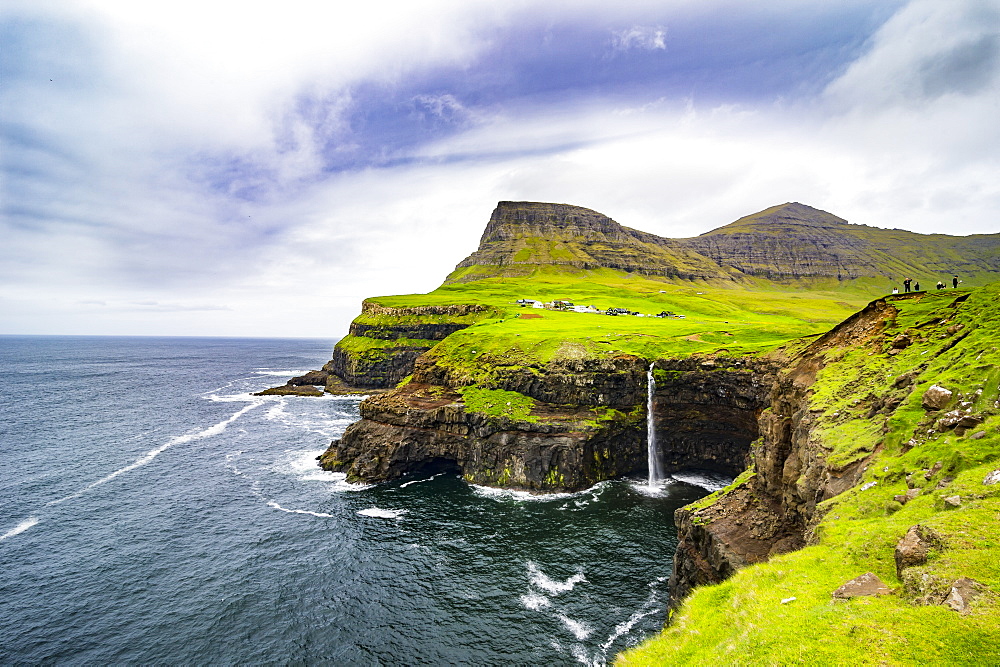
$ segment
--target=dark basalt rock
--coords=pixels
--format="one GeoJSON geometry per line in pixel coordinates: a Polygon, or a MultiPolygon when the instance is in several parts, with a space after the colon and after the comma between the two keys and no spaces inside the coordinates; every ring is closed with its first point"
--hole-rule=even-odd
{"type": "Polygon", "coordinates": [[[258,396],[281,395],[279,396],[323,396],[323,391],[311,385],[284,385],[276,387],[270,388],[263,391],[252,394],[258,396]]]}
{"type": "Polygon", "coordinates": [[[412,373],[415,361],[431,346],[400,345],[378,349],[368,354],[358,354],[335,346],[331,359],[323,368],[333,378],[338,378],[348,385],[363,388],[391,388],[412,373]]]}
{"type": "Polygon", "coordinates": [[[351,425],[319,460],[324,469],[347,472],[350,480],[378,481],[394,479],[411,472],[444,467],[459,471],[469,482],[542,492],[580,490],[597,482],[626,474],[645,463],[645,444],[640,429],[628,420],[595,425],[585,422],[592,414],[575,406],[540,406],[547,420],[536,423],[467,412],[459,394],[448,389],[412,381],[400,389],[368,399],[361,404],[362,420],[351,425]]]}
{"type": "MultiPolygon", "coordinates": [[[[517,421],[468,412],[447,371],[428,355],[419,359],[409,384],[361,403],[361,421],[351,425],[320,460],[325,468],[347,472],[351,479],[369,481],[392,479],[445,460],[472,482],[541,491],[579,490],[605,479],[646,471],[646,360],[625,355],[613,359],[557,361],[533,372],[498,373],[498,388],[530,396],[538,401],[532,415],[536,421],[517,421]],[[595,422],[592,408],[612,405],[627,417],[595,422]]],[[[766,368],[749,368],[740,360],[717,360],[708,371],[704,360],[658,361],[670,369],[670,382],[657,392],[656,415],[663,414],[659,442],[672,470],[697,466],[735,474],[743,469],[751,441],[757,437],[756,419],[767,398],[766,368]]]]}
{"type": "Polygon", "coordinates": [[[318,370],[312,370],[301,376],[294,377],[287,381],[287,385],[300,386],[307,385],[322,386],[326,385],[329,375],[328,371],[318,370]]]}
{"type": "Polygon", "coordinates": [[[656,389],[654,397],[654,410],[658,449],[666,473],[692,467],[713,470],[735,476],[745,470],[752,442],[759,436],[758,419],[768,403],[771,386],[774,380],[772,367],[760,361],[749,363],[739,359],[713,359],[709,364],[701,358],[659,360],[655,365],[656,389]]]}

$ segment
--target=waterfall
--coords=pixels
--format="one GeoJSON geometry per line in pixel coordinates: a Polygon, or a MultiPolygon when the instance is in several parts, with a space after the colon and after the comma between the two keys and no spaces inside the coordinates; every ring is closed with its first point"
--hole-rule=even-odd
{"type": "Polygon", "coordinates": [[[653,363],[649,367],[647,375],[647,446],[648,468],[648,485],[652,487],[663,480],[663,475],[657,454],[653,404],[656,385],[653,373],[653,363]]]}

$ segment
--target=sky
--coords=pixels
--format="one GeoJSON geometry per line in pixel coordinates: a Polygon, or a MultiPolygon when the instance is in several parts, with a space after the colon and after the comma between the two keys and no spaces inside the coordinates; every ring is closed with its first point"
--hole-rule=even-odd
{"type": "Polygon", "coordinates": [[[692,237],[775,204],[798,201],[865,225],[958,235],[1000,232],[1000,0],[770,0],[555,1],[551,0],[263,1],[3,0],[0,17],[0,334],[64,334],[340,337],[367,296],[430,291],[475,248],[497,200],[549,201],[589,207],[631,227],[668,237],[692,237]]]}

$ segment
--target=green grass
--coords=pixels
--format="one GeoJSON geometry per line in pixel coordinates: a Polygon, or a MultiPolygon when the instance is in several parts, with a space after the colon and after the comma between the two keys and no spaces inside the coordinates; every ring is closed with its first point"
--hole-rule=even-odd
{"type": "MultiPolygon", "coordinates": [[[[744,569],[723,584],[697,589],[685,602],[663,633],[619,657],[620,664],[705,664],[722,665],[835,664],[839,665],[1000,664],[1000,502],[1000,485],[983,486],[982,479],[1000,464],[1000,331],[1000,283],[975,290],[964,304],[955,304],[955,291],[892,301],[901,310],[887,330],[871,342],[830,352],[813,388],[811,406],[816,412],[816,425],[811,440],[837,466],[872,454],[860,484],[818,506],[815,545],[744,569]],[[916,606],[896,574],[893,555],[896,542],[917,522],[941,534],[946,546],[915,572],[947,585],[959,577],[970,577],[988,586],[991,592],[977,599],[965,617],[941,605],[916,606]],[[870,570],[897,592],[887,597],[834,601],[830,594],[843,583],[870,570]],[[987,420],[963,435],[934,428],[938,416],[963,401],[987,420]],[[923,392],[934,382],[955,391],[951,406],[930,414],[919,405],[923,392]],[[895,411],[872,413],[873,400],[895,397],[901,399],[895,411]],[[916,341],[905,349],[890,355],[890,342],[904,332],[916,341]],[[892,498],[907,491],[907,478],[922,494],[903,506],[892,498]],[[895,378],[909,371],[915,375],[913,385],[895,387],[895,378]],[[958,495],[962,506],[950,509],[943,498],[958,495]],[[981,430],[986,436],[975,440],[969,436],[981,430]]],[[[717,500],[721,493],[690,507],[695,510],[717,500]]]]}
{"type": "Polygon", "coordinates": [[[489,417],[505,417],[512,420],[534,422],[539,420],[530,414],[535,404],[535,400],[518,392],[499,390],[493,390],[467,386],[459,389],[459,393],[462,395],[467,411],[483,414],[489,417]]]}
{"type": "MultiPolygon", "coordinates": [[[[387,307],[408,308],[431,305],[478,304],[490,306],[489,314],[477,318],[470,327],[449,336],[431,352],[440,364],[462,371],[470,382],[488,382],[494,367],[539,366],[558,359],[598,358],[628,354],[650,359],[709,353],[752,355],[774,349],[792,339],[824,331],[879,294],[856,292],[807,291],[761,283],[748,286],[734,283],[702,284],[687,282],[676,284],[606,269],[583,271],[555,267],[539,267],[529,277],[493,277],[469,283],[450,283],[428,294],[378,297],[368,300],[387,307]],[[563,298],[581,305],[593,305],[602,310],[615,307],[652,315],[669,310],[685,318],[657,318],[550,311],[517,306],[515,300],[522,298],[550,301],[563,298]],[[519,318],[523,315],[542,317],[519,318]]],[[[378,323],[386,323],[382,314],[378,323]]]]}

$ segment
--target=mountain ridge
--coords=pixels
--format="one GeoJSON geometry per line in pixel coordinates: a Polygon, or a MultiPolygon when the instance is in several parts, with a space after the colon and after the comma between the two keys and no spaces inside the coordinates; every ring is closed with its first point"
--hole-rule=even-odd
{"type": "Polygon", "coordinates": [[[759,278],[782,283],[818,279],[853,280],[861,278],[887,278],[900,283],[905,278],[926,281],[924,286],[958,273],[968,278],[981,273],[1000,273],[1000,234],[967,236],[931,235],[851,223],[831,213],[795,201],[773,206],[692,238],[668,238],[627,227],[594,210],[567,204],[501,201],[494,210],[476,251],[460,262],[444,284],[467,282],[500,276],[528,276],[540,266],[559,266],[580,270],[603,268],[679,280],[707,280],[740,283],[759,278]]]}

